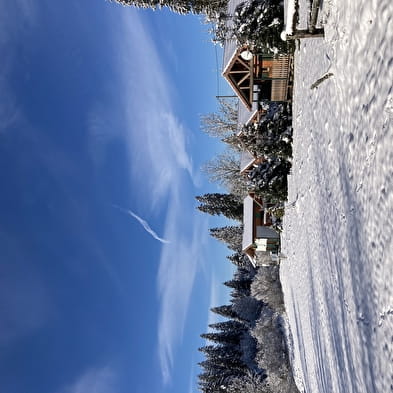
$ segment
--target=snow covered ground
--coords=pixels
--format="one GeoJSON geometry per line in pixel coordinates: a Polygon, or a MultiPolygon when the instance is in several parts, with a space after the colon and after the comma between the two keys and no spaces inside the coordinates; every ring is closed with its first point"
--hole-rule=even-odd
{"type": "Polygon", "coordinates": [[[283,253],[288,257],[281,262],[281,277],[293,340],[294,366],[300,388],[309,393],[393,392],[393,86],[393,0],[324,0],[322,18],[325,22],[325,39],[307,39],[302,41],[295,57],[294,136],[293,172],[289,179],[289,194],[283,233],[283,253]],[[311,85],[328,73],[332,73],[314,89],[311,85]]]}

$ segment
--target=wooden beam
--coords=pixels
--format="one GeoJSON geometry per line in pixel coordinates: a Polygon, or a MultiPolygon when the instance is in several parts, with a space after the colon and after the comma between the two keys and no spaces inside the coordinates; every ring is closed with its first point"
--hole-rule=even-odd
{"type": "Polygon", "coordinates": [[[237,70],[235,71],[229,71],[230,74],[232,74],[247,73],[251,71],[245,70],[243,70],[239,71],[241,70],[237,70]]]}
{"type": "MultiPolygon", "coordinates": [[[[254,99],[253,94],[254,86],[253,88],[254,80],[254,76],[253,72],[250,72],[250,84],[249,82],[250,89],[249,98],[249,102],[252,103],[254,99]]],[[[254,66],[254,55],[250,61],[250,69],[253,70],[254,66]]]]}
{"type": "Polygon", "coordinates": [[[307,30],[295,30],[292,35],[288,35],[286,39],[289,40],[294,40],[304,38],[313,38],[324,37],[324,30],[323,28],[321,29],[314,29],[314,31],[315,32],[311,33],[307,30]]]}
{"type": "Polygon", "coordinates": [[[316,29],[317,20],[319,11],[320,1],[321,0],[313,0],[312,2],[312,6],[310,18],[310,25],[309,29],[310,33],[314,33],[314,32],[316,29]]]}
{"type": "Polygon", "coordinates": [[[244,59],[241,59],[240,55],[238,55],[236,60],[244,66],[249,70],[250,70],[251,66],[250,68],[250,64],[244,63],[246,62],[242,60],[244,59]]]}
{"type": "Polygon", "coordinates": [[[239,87],[249,76],[250,78],[250,74],[252,73],[248,72],[238,83],[239,87]]]}

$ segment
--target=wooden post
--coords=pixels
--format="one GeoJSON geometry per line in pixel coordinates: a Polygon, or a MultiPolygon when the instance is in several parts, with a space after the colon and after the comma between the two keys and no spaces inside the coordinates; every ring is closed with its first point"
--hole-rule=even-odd
{"type": "Polygon", "coordinates": [[[309,29],[310,33],[314,33],[314,32],[316,29],[317,20],[319,11],[320,1],[321,0],[313,0],[312,5],[310,17],[310,25],[309,29]]]}
{"type": "Polygon", "coordinates": [[[324,37],[324,30],[323,28],[319,29],[315,29],[315,27],[313,32],[311,32],[308,30],[294,30],[293,34],[286,37],[287,40],[294,40],[302,38],[311,38],[324,37]]]}

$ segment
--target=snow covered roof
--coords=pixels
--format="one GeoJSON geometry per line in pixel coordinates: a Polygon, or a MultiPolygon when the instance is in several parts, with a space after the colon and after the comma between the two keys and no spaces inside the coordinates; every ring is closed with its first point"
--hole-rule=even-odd
{"type": "Polygon", "coordinates": [[[255,157],[248,151],[246,150],[242,152],[240,162],[240,173],[242,173],[246,170],[254,163],[255,159],[255,157]]]}
{"type": "MultiPolygon", "coordinates": [[[[235,54],[238,48],[238,47],[237,43],[235,39],[227,39],[224,44],[223,63],[222,69],[225,70],[227,65],[228,65],[235,54]]],[[[226,24],[230,29],[233,23],[232,16],[234,15],[236,7],[243,2],[245,1],[243,0],[229,0],[227,7],[227,13],[230,17],[228,18],[226,24]]]]}
{"type": "Polygon", "coordinates": [[[236,40],[232,39],[227,39],[225,42],[224,46],[223,57],[223,62],[222,71],[224,72],[237,52],[238,47],[237,44],[236,40]]]}
{"type": "Polygon", "coordinates": [[[253,243],[253,217],[254,199],[249,195],[243,200],[243,232],[242,247],[242,251],[245,252],[253,243]]]}
{"type": "Polygon", "coordinates": [[[271,239],[278,239],[279,237],[279,235],[277,231],[276,231],[272,228],[268,226],[257,226],[256,229],[256,238],[271,239]]]}
{"type": "MultiPolygon", "coordinates": [[[[251,91],[247,92],[240,89],[235,80],[229,74],[229,72],[239,57],[240,53],[245,47],[240,48],[237,41],[233,38],[229,36],[224,43],[223,59],[222,72],[223,77],[227,80],[232,89],[235,93],[249,110],[251,110],[252,105],[251,101],[253,100],[248,96],[252,94],[251,91]]],[[[228,17],[226,23],[227,29],[231,31],[233,24],[233,18],[237,6],[244,2],[244,0],[229,0],[227,7],[227,13],[228,17]]],[[[244,60],[240,63],[244,64],[249,62],[244,60]]],[[[253,84],[250,82],[250,91],[253,87],[253,84]]]]}
{"type": "Polygon", "coordinates": [[[250,110],[243,105],[238,105],[238,124],[239,130],[243,125],[247,125],[254,117],[258,111],[258,107],[257,102],[253,102],[251,110],[250,110]]]}

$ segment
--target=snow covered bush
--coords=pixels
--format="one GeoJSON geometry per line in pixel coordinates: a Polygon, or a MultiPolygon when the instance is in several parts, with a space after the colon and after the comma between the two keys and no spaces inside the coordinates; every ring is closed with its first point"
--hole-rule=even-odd
{"type": "Polygon", "coordinates": [[[250,124],[243,126],[241,133],[238,137],[241,145],[254,155],[258,156],[263,155],[266,157],[279,157],[289,159],[292,155],[292,135],[293,131],[292,124],[292,120],[291,105],[286,103],[270,103],[267,108],[267,113],[258,124],[250,124]]]}
{"type": "Polygon", "coordinates": [[[285,201],[287,197],[287,176],[290,172],[291,164],[290,160],[292,155],[292,119],[291,108],[289,104],[285,104],[271,103],[268,107],[267,113],[258,124],[249,124],[244,126],[238,136],[239,142],[244,148],[256,157],[263,157],[263,161],[259,166],[252,169],[248,174],[248,181],[247,185],[248,189],[256,192],[272,201],[285,201]]]}
{"type": "Polygon", "coordinates": [[[270,391],[266,390],[266,387],[263,382],[263,374],[262,376],[256,373],[250,371],[244,375],[245,376],[233,378],[228,386],[226,387],[225,392],[230,393],[270,393],[270,391]]]}
{"type": "Polygon", "coordinates": [[[257,353],[255,359],[259,368],[266,370],[267,378],[265,382],[269,392],[275,393],[287,391],[288,386],[292,380],[292,376],[289,363],[282,324],[282,318],[280,314],[276,313],[269,307],[264,307],[259,318],[251,332],[257,341],[257,353]]]}
{"type": "Polygon", "coordinates": [[[281,313],[285,311],[284,305],[283,296],[281,285],[279,278],[279,266],[260,266],[258,271],[251,285],[251,292],[252,296],[256,299],[265,303],[275,312],[281,313]]]}
{"type": "Polygon", "coordinates": [[[290,173],[291,163],[284,159],[275,157],[277,158],[268,158],[248,173],[248,187],[259,195],[269,199],[271,201],[285,201],[287,198],[287,175],[290,173]]]}

